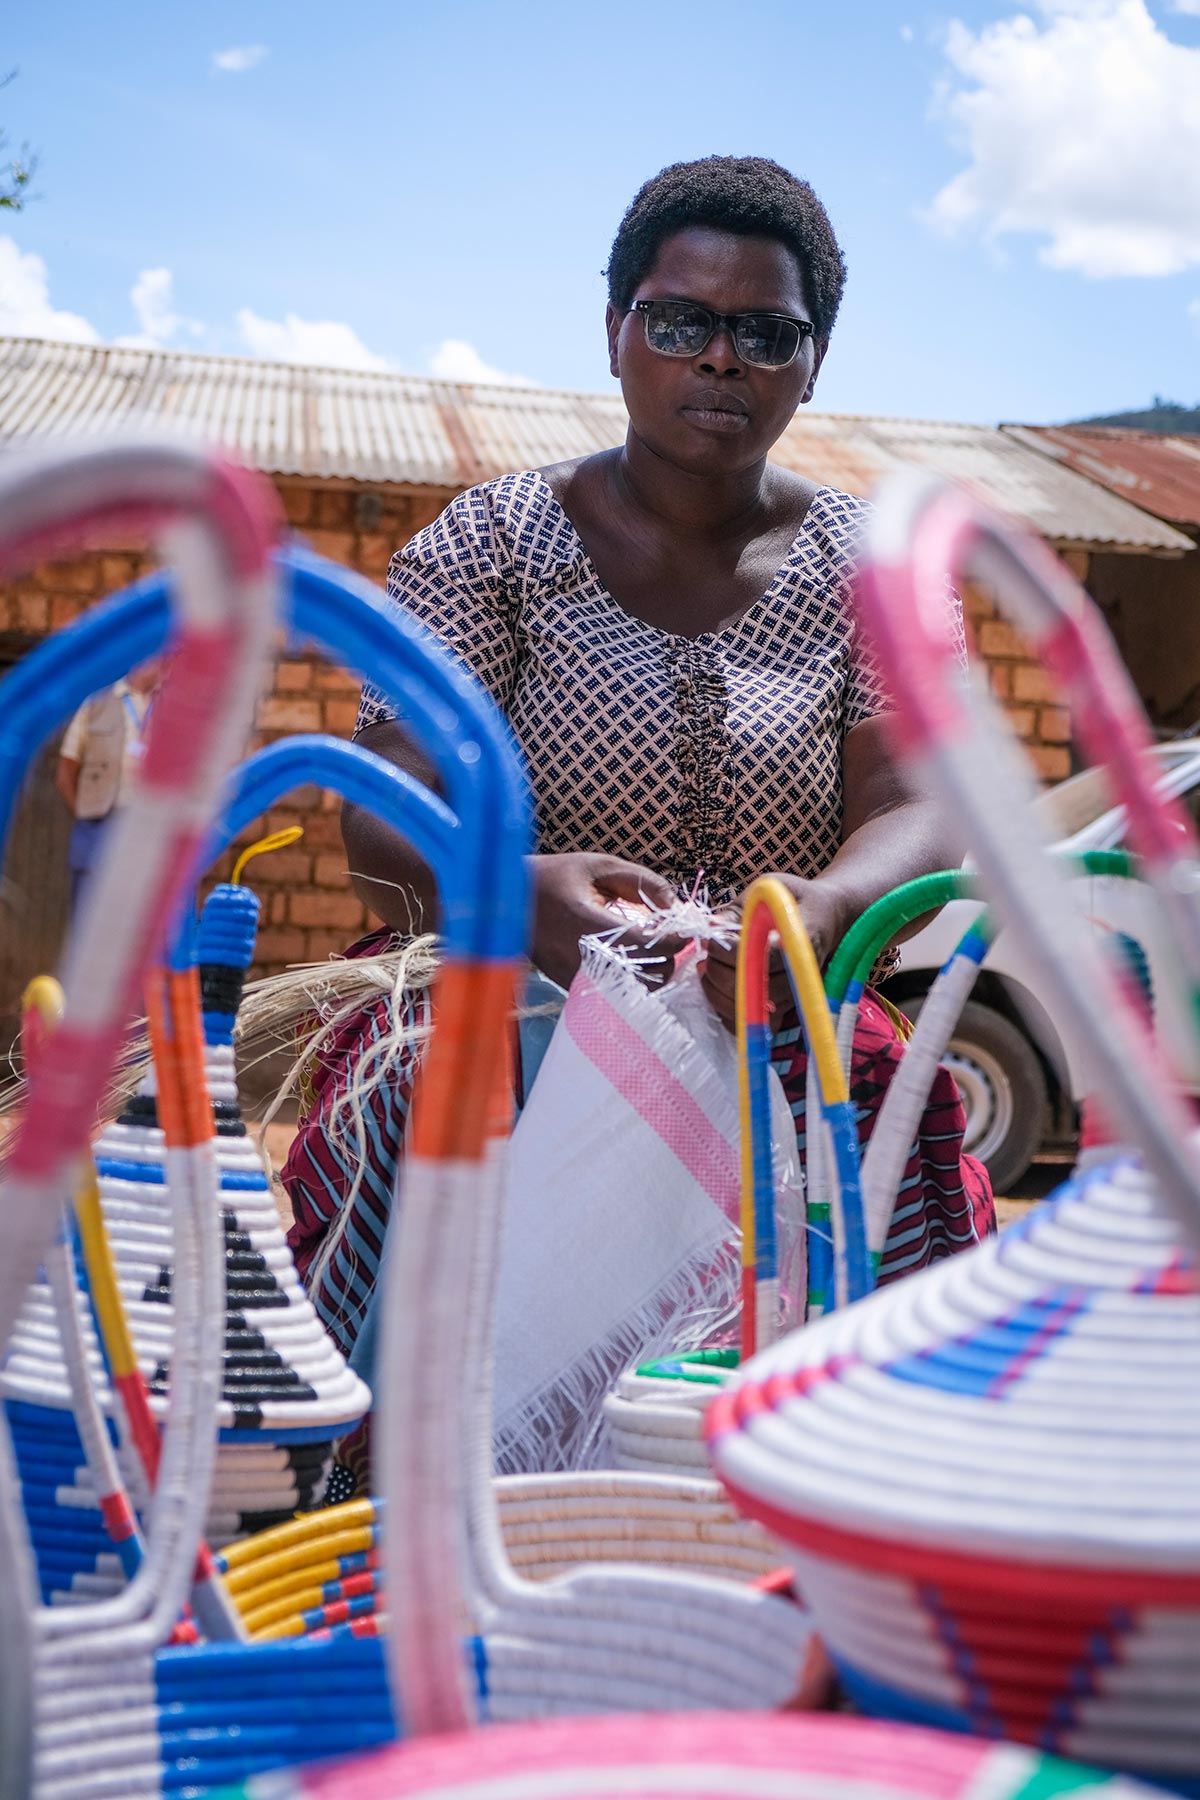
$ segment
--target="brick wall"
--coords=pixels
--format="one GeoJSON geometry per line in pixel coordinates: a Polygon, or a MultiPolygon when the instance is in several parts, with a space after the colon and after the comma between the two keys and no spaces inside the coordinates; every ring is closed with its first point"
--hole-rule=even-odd
{"type": "MultiPolygon", "coordinates": [[[[352,891],[340,836],[337,797],[312,787],[297,791],[245,835],[243,842],[293,823],[303,826],[304,837],[291,847],[255,861],[249,877],[264,903],[259,946],[259,970],[274,973],[292,962],[322,960],[371,927],[371,917],[352,891]]],[[[382,583],[392,551],[439,512],[450,496],[442,491],[405,488],[378,489],[281,479],[276,483],[288,521],[317,551],[382,583]]],[[[970,588],[964,598],[974,648],[988,665],[993,689],[1002,698],[1043,779],[1055,780],[1071,770],[1069,721],[1042,672],[982,588],[970,588]]],[[[21,581],[0,585],[0,635],[17,649],[70,622],[100,598],[128,585],[152,565],[137,547],[110,545],[71,561],[42,564],[21,581]]],[[[258,745],[300,731],[325,731],[348,738],[356,715],[358,682],[318,658],[281,659],[258,715],[258,745]]],[[[212,878],[226,878],[232,865],[231,851],[212,878]]],[[[1075,572],[1086,576],[1086,558],[1074,556],[1075,572]]]]}
{"type": "MultiPolygon", "coordinates": [[[[296,961],[322,960],[371,927],[372,918],[352,890],[341,840],[338,798],[313,787],[298,790],[242,836],[242,843],[287,825],[300,824],[305,835],[295,845],[252,862],[247,876],[263,900],[258,965],[261,972],[275,972],[296,961]]],[[[448,503],[448,492],[410,488],[375,489],[280,479],[276,484],[289,523],[317,551],[382,583],[391,553],[448,503]]],[[[21,581],[0,584],[0,638],[17,650],[70,622],[100,599],[130,584],[155,564],[139,547],[106,545],[75,559],[40,565],[21,581]]],[[[280,659],[271,691],[260,704],[254,748],[299,731],[323,731],[349,738],[357,711],[357,678],[317,657],[280,659]]],[[[213,871],[212,880],[228,877],[236,851],[231,851],[213,871]]]]}
{"type": "MultiPolygon", "coordinates": [[[[1024,744],[1039,775],[1047,782],[1057,781],[1073,771],[1070,719],[1048,674],[1030,652],[1015,629],[999,615],[993,594],[982,584],[968,583],[963,589],[964,611],[972,650],[987,666],[991,690],[1003,703],[1011,725],[1024,744]]],[[[1088,572],[1087,554],[1068,550],[1062,558],[1080,580],[1086,580],[1088,572]]]]}

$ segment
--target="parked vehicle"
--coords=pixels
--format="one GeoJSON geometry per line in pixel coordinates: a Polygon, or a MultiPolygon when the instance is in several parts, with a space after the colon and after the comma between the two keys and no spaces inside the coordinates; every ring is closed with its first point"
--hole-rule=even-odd
{"type": "MultiPolygon", "coordinates": [[[[986,1162],[996,1191],[1003,1192],[1023,1175],[1049,1132],[1066,1138],[1075,1130],[1075,1106],[1084,1091],[1082,1077],[1034,992],[1035,984],[1010,933],[1001,930],[964,1009],[946,1057],[963,1096],[967,1114],[966,1148],[986,1162]]],[[[1200,1052],[1152,892],[1144,884],[1106,877],[1081,877],[1077,883],[1081,915],[1100,929],[1116,928],[1140,942],[1149,960],[1157,1025],[1171,1060],[1191,1089],[1200,1095],[1200,1052]]],[[[1062,851],[1121,848],[1125,838],[1125,811],[1113,804],[1103,771],[1089,768],[1049,789],[1038,801],[1062,851]]],[[[887,995],[914,1017],[936,974],[981,908],[974,900],[949,903],[929,925],[902,946],[899,970],[884,987],[887,995]]],[[[1200,824],[1200,737],[1155,746],[1161,789],[1180,798],[1200,824]]]]}

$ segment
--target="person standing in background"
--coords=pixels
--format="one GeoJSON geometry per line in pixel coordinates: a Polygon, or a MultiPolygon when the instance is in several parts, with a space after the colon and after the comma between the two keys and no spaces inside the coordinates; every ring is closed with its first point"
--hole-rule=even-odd
{"type": "Polygon", "coordinates": [[[70,908],[73,919],[88,878],[98,861],[107,824],[125,797],[132,776],[144,751],[150,717],[163,674],[162,659],[151,659],[120,682],[87,700],[70,721],[60,748],[54,785],[75,818],[68,851],[71,880],[70,908]]]}

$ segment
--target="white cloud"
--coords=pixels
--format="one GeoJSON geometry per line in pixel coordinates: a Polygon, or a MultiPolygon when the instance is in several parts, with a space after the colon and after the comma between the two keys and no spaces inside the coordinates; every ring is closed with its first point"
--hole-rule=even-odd
{"type": "Polygon", "coordinates": [[[523,386],[532,385],[526,377],[502,371],[486,363],[476,348],[467,341],[446,338],[429,357],[429,372],[434,378],[490,385],[508,385],[523,386]]]}
{"type": "Polygon", "coordinates": [[[913,27],[908,24],[902,24],[899,28],[899,34],[903,42],[912,42],[914,35],[913,27]]]}
{"type": "Polygon", "coordinates": [[[115,342],[122,347],[155,348],[165,347],[182,327],[194,336],[203,336],[204,328],[200,322],[180,315],[173,310],[173,278],[169,269],[153,268],[141,271],[130,293],[130,299],[140,327],[139,333],[117,338],[115,342]]]}
{"type": "Polygon", "coordinates": [[[254,45],[236,46],[214,53],[212,58],[213,69],[218,72],[239,74],[249,71],[262,62],[268,53],[267,47],[260,44],[254,45]]]}
{"type": "Polygon", "coordinates": [[[1181,14],[1200,17],[1200,0],[1170,0],[1172,11],[1181,14]]]}
{"type": "MultiPolygon", "coordinates": [[[[949,26],[943,47],[954,74],[942,82],[934,105],[969,151],[970,163],[936,194],[929,217],[943,230],[979,227],[992,240],[1006,234],[1031,233],[1049,240],[1039,254],[1044,264],[1092,277],[1169,275],[1200,262],[1200,50],[1171,41],[1151,17],[1143,0],[1036,0],[1040,20],[1019,13],[974,32],[957,20],[949,26]]],[[[1190,11],[1200,9],[1200,0],[1186,0],[1190,11]]]]}
{"type": "Polygon", "coordinates": [[[288,312],[282,321],[264,319],[248,308],[240,308],[236,316],[237,328],[242,343],[252,356],[272,360],[356,370],[389,370],[393,365],[367,348],[351,325],[343,322],[306,320],[288,312]]]}
{"type": "Polygon", "coordinates": [[[42,258],[31,252],[22,252],[12,237],[0,236],[0,334],[64,340],[80,343],[99,343],[99,334],[89,321],[77,314],[54,308],[50,301],[47,267],[42,258]]]}

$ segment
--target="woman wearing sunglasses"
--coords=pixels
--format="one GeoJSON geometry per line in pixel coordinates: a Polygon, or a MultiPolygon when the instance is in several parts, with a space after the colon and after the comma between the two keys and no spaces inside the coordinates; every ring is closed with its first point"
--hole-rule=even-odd
{"type": "MultiPolygon", "coordinates": [[[[621,222],[607,267],[610,370],[621,383],[630,425],[622,448],[492,481],[461,495],[393,560],[388,588],[464,659],[508,716],[528,767],[537,810],[535,965],[564,987],[578,968],[580,937],[612,927],[612,900],[665,902],[700,883],[715,902],[733,905],[755,876],[778,872],[796,895],[819,955],[827,956],[856,915],[899,882],[959,860],[931,801],[907,790],[889,755],[880,717],[886,703],[879,672],[857,640],[850,596],[865,503],[768,460],[797,407],[811,399],[841,299],[846,267],[825,211],[809,186],[767,159],[716,157],[668,168],[643,186],[621,222]]],[[[964,1117],[951,1078],[943,1071],[912,1153],[881,1272],[885,1280],[970,1243],[995,1225],[986,1173],[960,1152],[964,1117]]],[[[317,1306],[347,1346],[379,1251],[408,1099],[408,1071],[373,1096],[369,1160],[347,1217],[334,1222],[344,1243],[320,1258],[317,1306]]],[[[295,1249],[307,1264],[322,1243],[348,1176],[325,1131],[329,1113],[382,1022],[366,1012],[329,1069],[284,1173],[296,1211],[295,1249]]],[[[396,930],[430,929],[435,904],[428,876],[407,848],[370,817],[347,807],[343,833],[361,895],[396,930]]],[[[865,1137],[900,1054],[894,1024],[881,1004],[866,1004],[856,1045],[853,1083],[865,1137]]],[[[357,733],[370,748],[428,779],[388,704],[365,688],[357,733]]],[[[804,1059],[784,978],[775,989],[777,1062],[795,1110],[803,1107],[804,1059]]],[[[707,994],[723,1019],[734,1016],[734,951],[712,951],[707,962],[707,994]]]]}

